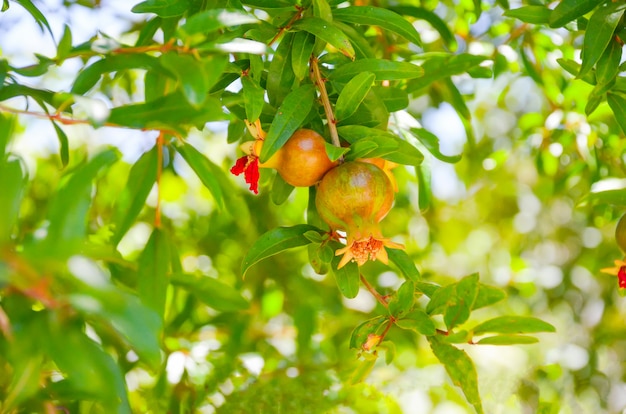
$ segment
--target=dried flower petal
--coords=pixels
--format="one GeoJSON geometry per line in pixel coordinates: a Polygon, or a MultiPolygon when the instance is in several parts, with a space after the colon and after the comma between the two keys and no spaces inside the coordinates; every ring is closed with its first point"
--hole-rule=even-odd
{"type": "Polygon", "coordinates": [[[230,169],[230,171],[233,175],[238,176],[243,173],[244,173],[246,166],[248,162],[248,156],[246,155],[236,160],[236,164],[230,169]]]}

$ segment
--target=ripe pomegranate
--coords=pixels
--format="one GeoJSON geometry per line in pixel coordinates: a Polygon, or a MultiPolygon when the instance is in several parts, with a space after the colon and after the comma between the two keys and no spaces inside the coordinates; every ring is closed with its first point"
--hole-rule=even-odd
{"type": "Polygon", "coordinates": [[[249,145],[245,149],[248,155],[239,159],[231,171],[235,176],[244,173],[251,190],[258,194],[258,168],[275,168],[286,182],[296,187],[308,187],[318,182],[328,170],[338,164],[330,160],[326,151],[324,138],[315,131],[307,129],[300,129],[294,133],[280,149],[265,163],[260,163],[258,159],[264,140],[258,138],[253,144],[249,145]]]}
{"type": "Polygon", "coordinates": [[[338,265],[339,269],[352,260],[356,261],[360,266],[369,260],[380,260],[386,264],[389,260],[384,246],[392,248],[403,248],[403,246],[383,237],[379,225],[381,221],[391,209],[394,199],[394,193],[393,184],[384,171],[373,163],[355,161],[344,163],[330,170],[324,176],[317,189],[316,206],[320,217],[334,230],[344,230],[347,235],[347,244],[345,248],[339,249],[334,254],[344,256],[338,265]]]}

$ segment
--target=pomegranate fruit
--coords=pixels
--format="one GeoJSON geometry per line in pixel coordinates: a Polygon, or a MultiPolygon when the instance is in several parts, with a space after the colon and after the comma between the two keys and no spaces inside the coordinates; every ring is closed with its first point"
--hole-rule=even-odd
{"type": "Polygon", "coordinates": [[[339,249],[334,254],[343,256],[338,266],[339,269],[352,260],[356,261],[360,266],[369,260],[379,260],[385,263],[389,262],[385,246],[392,248],[403,248],[403,246],[383,237],[379,224],[390,210],[394,200],[394,190],[393,185],[385,171],[373,163],[354,161],[344,163],[332,169],[325,174],[317,188],[316,205],[320,217],[334,230],[342,230],[346,232],[347,243],[345,248],[339,249]]]}
{"type": "Polygon", "coordinates": [[[326,151],[324,138],[315,131],[307,129],[300,129],[294,133],[280,149],[265,163],[260,163],[258,159],[263,143],[264,133],[253,143],[244,144],[244,150],[248,155],[237,160],[236,165],[231,169],[231,173],[238,175],[243,173],[253,192],[258,193],[258,168],[274,168],[287,183],[296,187],[308,187],[318,182],[328,170],[329,170],[338,164],[330,160],[326,151]]]}

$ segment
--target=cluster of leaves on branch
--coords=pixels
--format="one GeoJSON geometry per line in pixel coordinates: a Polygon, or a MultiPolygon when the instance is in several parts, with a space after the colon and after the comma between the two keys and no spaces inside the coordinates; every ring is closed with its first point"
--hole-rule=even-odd
{"type": "MultiPolygon", "coordinates": [[[[444,286],[422,280],[414,255],[401,249],[386,249],[392,271],[406,279],[397,288],[380,293],[367,272],[380,272],[381,263],[341,263],[335,252],[345,247],[319,216],[315,202],[316,187],[298,191],[277,173],[262,169],[259,174],[259,197],[250,196],[226,171],[234,164],[240,173],[248,167],[229,158],[222,166],[186,138],[216,120],[229,124],[224,142],[207,135],[208,148],[259,139],[253,132],[266,131],[257,160],[268,162],[297,131],[307,128],[323,136],[331,162],[350,162],[373,158],[400,165],[399,193],[406,193],[406,181],[418,182],[417,210],[425,210],[432,204],[428,165],[423,165],[424,155],[455,164],[462,158],[441,153],[437,136],[420,126],[418,113],[404,112],[403,121],[394,114],[408,109],[410,100],[428,95],[434,102],[448,102],[458,114],[467,133],[469,150],[482,149],[475,142],[471,111],[453,77],[491,78],[509,70],[502,54],[480,55],[457,49],[460,38],[469,41],[469,29],[456,34],[434,10],[438,2],[347,2],[328,0],[225,0],[216,2],[147,0],[131,8],[146,19],[134,27],[134,44],[102,35],[79,45],[72,41],[72,29],[66,26],[54,56],[37,55],[35,64],[19,68],[0,58],[0,178],[5,186],[0,194],[0,358],[0,395],[2,412],[49,410],[60,407],[71,412],[85,412],[95,405],[107,412],[159,411],[182,412],[203,406],[229,380],[242,395],[266,394],[263,381],[246,383],[239,355],[252,351],[277,353],[258,344],[258,317],[276,317],[284,305],[298,331],[296,360],[303,381],[292,383],[293,395],[310,404],[301,394],[304,388],[326,396],[331,380],[325,371],[335,371],[345,385],[340,394],[322,399],[320,410],[339,403],[361,408],[349,387],[365,380],[383,349],[387,363],[394,361],[394,339],[407,334],[416,344],[422,337],[476,412],[483,412],[475,365],[460,345],[508,345],[536,343],[533,333],[555,331],[552,325],[529,316],[498,316],[482,322],[471,320],[472,312],[503,301],[505,292],[480,282],[476,273],[444,286]],[[124,128],[155,132],[155,146],[129,166],[114,149],[86,155],[70,149],[66,128],[78,124],[101,128],[124,128]],[[17,154],[10,152],[18,118],[47,118],[58,139],[61,170],[29,177],[17,154]],[[356,297],[362,285],[379,303],[368,319],[352,318],[350,327],[337,327],[328,349],[314,348],[318,296],[333,296],[331,309],[342,308],[336,290],[347,299],[356,297]],[[213,198],[209,217],[196,214],[183,226],[163,212],[167,178],[181,182],[177,163],[188,165],[213,198]],[[222,348],[203,357],[215,366],[212,372],[193,371],[189,354],[185,372],[176,384],[168,382],[167,361],[191,347],[184,337],[216,339],[222,348]],[[85,63],[68,90],[54,91],[30,84],[70,58],[85,63]],[[330,287],[303,277],[302,267],[293,265],[300,250],[282,251],[306,245],[307,263],[319,275],[332,274],[336,284],[330,287]],[[207,254],[218,270],[217,278],[184,270],[185,256],[207,254]],[[122,255],[119,243],[140,224],[149,229],[144,247],[130,254],[122,255]],[[282,297],[290,278],[301,278],[294,296],[310,298],[299,301],[282,297]],[[292,202],[296,220],[277,220],[275,211],[292,202]],[[431,44],[422,41],[416,25],[426,26],[439,36],[431,44]],[[281,260],[279,276],[266,264],[269,260],[281,260]],[[116,89],[125,90],[129,103],[115,100],[116,89]],[[359,362],[347,364],[339,357],[348,355],[359,362]],[[95,98],[97,92],[108,99],[106,106],[95,98]],[[128,391],[130,376],[140,385],[128,391]],[[284,288],[274,290],[268,279],[284,288]]],[[[626,93],[620,75],[624,4],[620,2],[564,1],[554,8],[532,4],[504,13],[526,23],[508,38],[511,45],[519,39],[522,64],[531,77],[542,84],[541,55],[528,56],[524,42],[535,39],[526,33],[562,26],[584,35],[581,64],[568,55],[559,60],[561,67],[593,86],[584,110],[589,116],[606,101],[620,126],[626,130],[626,93]]],[[[463,17],[476,21],[485,5],[475,2],[441,2],[463,17]]],[[[45,16],[29,1],[4,2],[6,12],[24,6],[43,29],[51,31],[45,16]]],[[[274,392],[289,381],[280,365],[266,367],[274,392]]],[[[406,240],[407,223],[388,232],[399,240],[406,240]]],[[[593,195],[593,202],[615,201],[617,194],[593,195]]],[[[228,400],[222,410],[237,410],[237,400],[228,400]]],[[[509,9],[507,1],[500,1],[498,9],[509,9]]]]}

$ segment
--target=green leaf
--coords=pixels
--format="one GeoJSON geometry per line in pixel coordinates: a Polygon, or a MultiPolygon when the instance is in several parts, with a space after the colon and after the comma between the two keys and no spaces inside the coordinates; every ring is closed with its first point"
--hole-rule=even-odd
{"type": "Polygon", "coordinates": [[[233,9],[210,9],[204,10],[189,17],[179,29],[180,33],[189,36],[202,33],[212,33],[222,28],[242,25],[260,23],[256,17],[241,10],[233,9]]]}
{"type": "Polygon", "coordinates": [[[370,6],[351,6],[349,7],[334,9],[333,15],[334,19],[355,24],[375,25],[394,33],[398,34],[416,45],[421,46],[421,40],[419,34],[412,24],[410,23],[401,16],[393,11],[382,8],[370,6]]]}
{"type": "Polygon", "coordinates": [[[62,166],[66,167],[69,161],[69,144],[67,135],[65,133],[59,126],[55,121],[51,121],[56,132],[59,143],[60,149],[59,149],[62,166]]]}
{"type": "Polygon", "coordinates": [[[420,66],[407,62],[399,62],[383,59],[370,59],[368,58],[342,65],[330,74],[330,79],[340,81],[346,81],[363,72],[369,72],[373,73],[378,81],[387,80],[413,79],[423,76],[424,71],[420,66]]]}
{"type": "Polygon", "coordinates": [[[376,54],[369,43],[367,39],[362,32],[356,29],[352,26],[338,21],[334,21],[333,25],[343,32],[350,40],[352,45],[355,50],[355,55],[357,59],[370,58],[375,58],[376,54]]]}
{"type": "Polygon", "coordinates": [[[277,47],[269,66],[267,77],[266,88],[270,104],[276,108],[292,90],[296,79],[291,62],[291,52],[294,33],[286,33],[280,43],[277,47]]]}
{"type": "Polygon", "coordinates": [[[214,309],[223,312],[233,312],[243,310],[248,308],[249,304],[236,289],[216,279],[209,277],[196,277],[191,275],[181,274],[173,274],[171,280],[174,285],[179,286],[187,290],[205,304],[214,309]]]}
{"type": "Polygon", "coordinates": [[[429,86],[433,83],[451,76],[465,73],[479,65],[487,59],[487,57],[467,54],[456,55],[444,54],[439,54],[428,56],[422,66],[424,72],[423,76],[409,82],[407,89],[410,92],[418,91],[429,86]]]}
{"type": "Polygon", "coordinates": [[[426,148],[430,153],[438,159],[445,162],[451,163],[455,163],[461,160],[462,156],[461,155],[449,156],[442,154],[439,149],[439,140],[437,136],[430,132],[422,128],[411,128],[410,131],[426,148]]]}
{"type": "Polygon", "coordinates": [[[201,129],[207,122],[223,120],[227,118],[223,111],[220,101],[213,97],[208,97],[201,107],[195,107],[189,104],[182,94],[174,93],[149,102],[119,106],[112,109],[108,121],[117,125],[141,129],[170,129],[184,133],[188,127],[195,126],[201,129]]]}
{"type": "Polygon", "coordinates": [[[258,120],[263,108],[265,102],[264,99],[265,90],[254,80],[249,76],[242,76],[241,81],[242,82],[243,94],[247,120],[250,122],[254,122],[258,120]]]}
{"type": "Polygon", "coordinates": [[[421,20],[427,21],[439,34],[446,45],[451,50],[456,50],[457,46],[457,42],[454,35],[447,25],[445,21],[440,18],[437,14],[422,7],[406,6],[395,6],[390,8],[398,14],[411,16],[421,20]]]}
{"type": "Polygon", "coordinates": [[[537,318],[522,316],[503,316],[489,320],[478,325],[472,330],[475,335],[480,335],[486,333],[514,334],[523,333],[550,332],[557,332],[554,326],[537,318]]]}
{"type": "Polygon", "coordinates": [[[273,203],[277,205],[283,204],[288,198],[295,188],[284,180],[279,173],[275,174],[270,196],[273,203]]]}
{"type": "Polygon", "coordinates": [[[2,12],[4,12],[8,10],[10,6],[9,1],[7,0],[3,0],[3,4],[1,9],[0,10],[2,12]]]}
{"type": "Polygon", "coordinates": [[[332,24],[333,23],[316,17],[306,17],[297,21],[292,25],[292,29],[306,31],[336,48],[339,52],[351,59],[355,58],[355,52],[349,39],[344,33],[332,24]]]}
{"type": "Polygon", "coordinates": [[[16,121],[16,117],[8,114],[0,113],[0,163],[4,160],[8,150],[8,145],[15,132],[16,121]]]}
{"type": "Polygon", "coordinates": [[[385,248],[387,252],[390,261],[397,266],[407,280],[414,282],[418,282],[421,280],[421,276],[414,262],[403,249],[395,249],[385,248]]]}
{"type": "Polygon", "coordinates": [[[464,351],[444,342],[436,336],[429,336],[428,339],[432,350],[435,355],[444,366],[450,377],[455,385],[461,388],[469,403],[473,405],[478,414],[483,414],[483,410],[478,388],[478,383],[476,369],[471,359],[464,351]]]}
{"type": "Polygon", "coordinates": [[[582,64],[577,77],[580,78],[590,71],[603,54],[609,43],[626,8],[626,4],[622,3],[609,3],[598,8],[591,17],[586,31],[582,49],[582,64]]]}
{"type": "Polygon", "coordinates": [[[626,133],[626,97],[620,93],[607,93],[607,101],[609,105],[615,116],[615,118],[620,126],[623,132],[626,133]]]}
{"type": "Polygon", "coordinates": [[[19,159],[4,160],[0,158],[0,177],[2,177],[3,184],[0,193],[0,217],[3,217],[0,221],[0,246],[10,240],[15,226],[18,220],[18,215],[27,179],[25,171],[23,171],[21,163],[19,159]]]}
{"type": "Polygon", "coordinates": [[[531,5],[529,6],[524,6],[519,8],[507,10],[503,13],[504,16],[509,17],[516,18],[526,23],[537,24],[545,24],[549,22],[551,18],[552,10],[544,6],[531,5]]]}
{"type": "Polygon", "coordinates": [[[499,335],[495,336],[483,338],[476,343],[480,345],[505,345],[526,344],[530,344],[539,342],[537,338],[528,336],[520,335],[499,335]]]}
{"type": "Polygon", "coordinates": [[[113,238],[114,243],[117,244],[132,225],[143,208],[147,198],[156,180],[158,163],[157,149],[155,145],[153,149],[143,154],[135,164],[131,167],[126,184],[115,205],[113,216],[113,221],[115,228],[115,234],[113,238]]]}
{"type": "MultiPolygon", "coordinates": [[[[371,141],[375,143],[374,151],[366,154],[359,152],[358,157],[380,157],[404,165],[419,165],[423,160],[423,156],[419,150],[405,140],[401,139],[395,135],[385,131],[360,125],[348,125],[338,127],[338,134],[352,145],[362,140],[371,141]]],[[[349,153],[351,159],[357,155],[355,150],[355,154],[349,153]]],[[[371,144],[367,144],[368,148],[372,148],[371,144]]]]}
{"type": "Polygon", "coordinates": [[[309,69],[309,61],[315,45],[315,36],[305,31],[295,32],[291,52],[291,62],[293,71],[297,79],[302,80],[308,75],[309,69]]]}
{"type": "Polygon", "coordinates": [[[415,282],[408,280],[401,285],[392,297],[388,304],[388,307],[390,314],[397,318],[401,317],[406,313],[411,310],[415,302],[415,282]]]}
{"type": "Polygon", "coordinates": [[[378,316],[361,323],[352,332],[350,339],[350,349],[361,349],[363,344],[367,341],[369,334],[375,334],[388,322],[387,318],[382,316],[378,316]]]}
{"type": "Polygon", "coordinates": [[[254,243],[248,251],[242,262],[241,269],[242,278],[244,277],[248,270],[255,264],[264,259],[279,253],[285,250],[309,244],[310,240],[303,235],[310,230],[323,232],[312,225],[301,224],[290,227],[279,227],[271,230],[264,234],[258,239],[254,243]]]}
{"type": "Polygon", "coordinates": [[[87,233],[87,214],[91,205],[92,189],[92,183],[100,171],[116,162],[120,154],[112,149],[98,154],[87,163],[74,170],[65,184],[57,192],[49,207],[48,218],[50,222],[46,239],[50,247],[63,248],[83,240],[87,233]]]}
{"type": "MultiPolygon", "coordinates": [[[[337,268],[342,256],[335,255],[332,260],[331,265],[331,269],[339,289],[343,296],[349,299],[355,298],[359,292],[360,278],[360,273],[358,264],[356,262],[350,261],[340,269],[337,268]]],[[[339,248],[344,246],[335,242],[329,244],[335,252],[339,248]]]]}
{"type": "Polygon", "coordinates": [[[75,81],[70,91],[72,94],[83,95],[88,91],[99,81],[102,74],[112,72],[118,72],[129,69],[139,69],[152,70],[157,72],[167,74],[161,66],[158,58],[145,54],[124,54],[122,55],[110,55],[102,59],[97,61],[81,70],[75,81]]]}
{"type": "Polygon", "coordinates": [[[550,15],[549,26],[553,28],[561,27],[574,20],[581,17],[595,8],[600,2],[597,0],[561,0],[550,15]]]}
{"type": "Polygon", "coordinates": [[[189,103],[197,107],[202,105],[208,97],[208,92],[213,85],[217,82],[225,68],[227,61],[227,56],[214,56],[205,58],[201,61],[190,55],[185,54],[167,53],[160,57],[160,62],[164,68],[168,70],[176,76],[181,87],[183,94],[189,103]]]}
{"type": "Polygon", "coordinates": [[[339,121],[352,115],[357,109],[365,97],[369,92],[375,80],[375,76],[373,73],[363,72],[351,79],[341,91],[337,100],[335,107],[335,119],[339,121]]]}
{"type": "Polygon", "coordinates": [[[137,4],[130,10],[134,13],[152,13],[156,14],[160,17],[165,18],[181,16],[186,12],[190,5],[188,0],[148,0],[137,4]]]}
{"type": "Polygon", "coordinates": [[[478,286],[478,290],[472,309],[476,309],[492,305],[506,298],[506,293],[501,289],[487,285],[479,283],[478,286]]]}
{"type": "Polygon", "coordinates": [[[342,147],[337,147],[332,144],[325,142],[325,148],[328,156],[331,161],[336,161],[339,159],[350,150],[350,148],[342,147]]]}
{"type": "Polygon", "coordinates": [[[418,206],[421,212],[425,211],[429,208],[431,201],[431,171],[429,165],[423,164],[415,167],[418,184],[418,206]]]}
{"type": "MultiPolygon", "coordinates": [[[[20,4],[23,8],[27,10],[29,14],[33,17],[38,25],[42,30],[47,29],[50,35],[54,38],[54,35],[48,22],[44,14],[35,6],[31,0],[13,0],[17,3],[20,4]]],[[[4,4],[3,7],[4,10],[4,4]]]]}
{"type": "MultiPolygon", "coordinates": [[[[577,76],[580,71],[581,65],[573,60],[569,59],[560,58],[556,60],[562,68],[572,75],[577,76]]],[[[595,72],[591,71],[579,78],[582,80],[592,85],[596,85],[597,81],[596,82],[595,72]]]]}
{"type": "Polygon", "coordinates": [[[412,330],[420,334],[428,336],[435,335],[437,330],[433,321],[427,313],[420,309],[414,309],[403,317],[403,318],[397,321],[396,324],[399,328],[405,329],[412,330]]]}
{"type": "Polygon", "coordinates": [[[209,160],[205,155],[201,153],[194,147],[187,143],[181,143],[175,147],[176,149],[193,170],[204,185],[211,193],[215,200],[217,207],[223,209],[225,205],[224,202],[224,192],[220,183],[219,177],[224,175],[222,169],[209,160]]]}
{"type": "Polygon", "coordinates": [[[155,228],[138,260],[138,272],[137,291],[143,303],[150,308],[156,311],[162,320],[164,316],[165,310],[166,293],[169,282],[170,253],[169,238],[161,229],[155,228]]]}
{"type": "MultiPolygon", "coordinates": [[[[579,205],[596,204],[610,204],[618,206],[626,206],[626,189],[616,189],[614,190],[610,190],[594,192],[591,192],[584,196],[579,203],[579,205]]],[[[623,104],[626,105],[626,100],[625,98],[623,104]]]]}
{"type": "Polygon", "coordinates": [[[395,87],[387,86],[373,86],[372,90],[383,102],[388,112],[394,112],[399,111],[405,109],[409,106],[409,97],[407,92],[403,89],[395,87]]]}
{"type": "Polygon", "coordinates": [[[267,134],[266,138],[259,157],[261,162],[265,162],[275,154],[302,124],[307,117],[313,105],[315,98],[315,87],[311,84],[305,84],[289,93],[278,109],[267,134]]]}
{"type": "Polygon", "coordinates": [[[63,60],[68,57],[71,51],[72,47],[72,34],[70,29],[68,25],[65,25],[63,34],[61,39],[58,44],[57,49],[57,53],[56,60],[63,60]]]}

